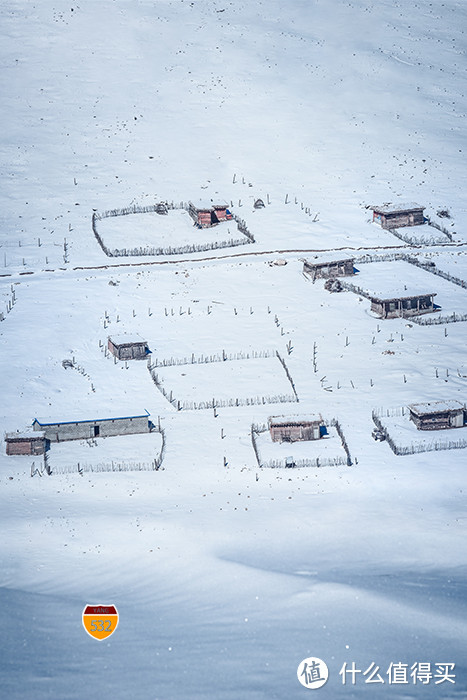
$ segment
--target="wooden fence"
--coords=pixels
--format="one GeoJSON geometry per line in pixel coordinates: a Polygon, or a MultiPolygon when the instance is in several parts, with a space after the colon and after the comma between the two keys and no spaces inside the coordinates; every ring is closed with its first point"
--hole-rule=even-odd
{"type": "MultiPolygon", "coordinates": [[[[294,468],[312,467],[352,465],[352,462],[348,446],[341,427],[337,419],[332,418],[330,422],[324,422],[327,427],[331,426],[335,428],[341,441],[342,446],[346,454],[345,458],[340,456],[332,457],[321,457],[300,459],[294,460],[293,464],[294,468]]],[[[284,468],[287,466],[284,459],[274,459],[263,461],[261,457],[257,441],[257,436],[269,430],[266,424],[260,424],[252,423],[250,434],[253,448],[258,464],[259,468],[284,468]]]]}
{"type": "Polygon", "coordinates": [[[77,462],[59,466],[55,466],[51,465],[49,453],[46,451],[43,457],[43,464],[36,467],[34,462],[31,467],[31,476],[37,475],[42,476],[45,471],[48,475],[59,474],[66,474],[75,473],[82,474],[86,472],[101,472],[156,471],[161,468],[164,458],[166,450],[166,439],[165,432],[159,425],[153,427],[152,432],[160,433],[162,440],[162,444],[160,452],[155,458],[150,461],[118,460],[111,460],[106,462],[90,463],[77,462]]]}
{"type": "MultiPolygon", "coordinates": [[[[400,456],[423,453],[433,451],[440,451],[456,449],[462,449],[467,447],[467,439],[461,438],[457,440],[434,440],[428,443],[428,437],[426,442],[414,442],[410,445],[401,445],[396,443],[389,433],[387,427],[381,422],[381,416],[385,414],[377,410],[372,410],[372,419],[377,428],[385,435],[386,441],[395,455],[400,456]]],[[[402,414],[395,413],[392,415],[404,415],[402,408],[402,414]]]]}
{"type": "MultiPolygon", "coordinates": [[[[197,244],[195,243],[181,246],[141,247],[117,249],[112,249],[107,246],[98,231],[97,222],[106,218],[143,213],[156,213],[159,204],[142,206],[134,204],[128,207],[109,210],[102,212],[94,212],[92,216],[92,229],[96,239],[104,253],[109,257],[155,256],[166,255],[172,255],[202,252],[250,244],[255,242],[254,237],[248,229],[245,221],[234,215],[233,218],[237,224],[237,228],[243,235],[239,238],[231,238],[222,240],[197,244]]],[[[178,204],[170,203],[164,203],[168,210],[184,209],[188,211],[189,207],[187,203],[182,202],[178,204]]]]}
{"type": "Polygon", "coordinates": [[[192,355],[192,359],[188,358],[172,358],[160,360],[148,358],[147,367],[152,380],[158,389],[174,408],[178,410],[202,410],[229,407],[234,407],[299,402],[294,383],[284,360],[277,351],[263,350],[265,351],[252,351],[244,353],[233,353],[228,355],[223,351],[222,355],[218,354],[206,356],[202,355],[198,357],[192,355]],[[284,370],[294,394],[284,394],[263,396],[239,397],[224,399],[214,398],[198,402],[177,399],[172,390],[166,389],[156,369],[167,367],[194,364],[206,364],[227,361],[274,357],[276,355],[284,370]]]}

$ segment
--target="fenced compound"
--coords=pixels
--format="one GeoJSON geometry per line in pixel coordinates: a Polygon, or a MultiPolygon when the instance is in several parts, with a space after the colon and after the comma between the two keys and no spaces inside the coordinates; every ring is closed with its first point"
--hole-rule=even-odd
{"type": "MultiPolygon", "coordinates": [[[[83,474],[89,472],[119,472],[142,471],[156,471],[160,470],[165,456],[166,446],[166,442],[165,431],[159,426],[155,426],[152,432],[160,433],[162,442],[161,449],[158,455],[151,460],[115,459],[94,462],[86,461],[77,461],[71,460],[66,464],[59,464],[53,465],[53,455],[52,458],[52,464],[49,451],[44,453],[43,463],[36,467],[35,462],[31,467],[31,476],[37,475],[41,476],[45,473],[49,475],[58,474],[70,474],[74,473],[83,474]]],[[[96,444],[96,440],[94,439],[87,442],[96,444]]]]}
{"type": "MultiPolygon", "coordinates": [[[[108,218],[132,215],[137,214],[160,213],[160,203],[144,206],[134,205],[124,208],[108,210],[100,213],[94,212],[92,216],[92,230],[97,241],[105,254],[109,257],[151,256],[172,255],[202,252],[250,244],[255,242],[254,237],[248,229],[245,221],[235,215],[231,215],[237,225],[237,229],[242,235],[237,238],[231,237],[227,239],[211,241],[207,241],[203,243],[192,243],[184,245],[150,246],[137,246],[130,248],[111,248],[107,246],[98,230],[98,222],[108,218]]],[[[177,204],[172,202],[163,204],[168,211],[183,210],[189,211],[189,204],[184,202],[177,204]]]]}
{"type": "MultiPolygon", "coordinates": [[[[345,456],[338,455],[334,456],[318,455],[315,457],[309,457],[293,459],[293,464],[288,465],[285,459],[265,459],[261,456],[261,452],[258,438],[262,435],[268,432],[268,426],[263,423],[261,424],[253,423],[250,432],[252,444],[259,468],[286,468],[290,466],[294,468],[313,467],[353,465],[348,446],[341,427],[337,419],[323,422],[327,428],[331,427],[335,429],[340,441],[341,446],[345,453],[345,456]]],[[[323,444],[320,440],[309,441],[315,450],[326,444],[325,440],[323,444]]],[[[287,443],[287,446],[292,452],[294,443],[287,443]]],[[[307,444],[307,441],[299,443],[303,446],[307,444]]]]}
{"type": "MultiPolygon", "coordinates": [[[[366,254],[355,260],[356,264],[363,264],[379,262],[396,261],[404,261],[429,273],[442,278],[451,283],[464,289],[467,289],[467,281],[453,275],[440,269],[431,261],[421,261],[412,255],[405,253],[386,253],[381,255],[371,254],[366,254]]],[[[435,316],[421,316],[409,314],[405,314],[402,308],[400,317],[410,319],[410,321],[422,326],[435,325],[439,325],[467,321],[467,313],[452,312],[451,314],[440,315],[439,313],[435,316]]],[[[352,292],[370,300],[375,296],[355,283],[340,279],[339,281],[342,289],[352,292]]]]}
{"type": "MultiPolygon", "coordinates": [[[[393,453],[398,456],[416,454],[433,451],[438,451],[467,448],[467,437],[452,438],[452,430],[447,431],[450,435],[443,438],[440,434],[438,439],[432,439],[432,433],[425,434],[421,440],[420,434],[415,435],[416,428],[413,423],[414,436],[409,444],[400,437],[393,437],[390,433],[392,427],[395,434],[395,424],[391,425],[391,421],[383,420],[390,418],[401,418],[410,425],[409,418],[409,409],[405,407],[401,407],[394,409],[374,409],[372,412],[372,418],[375,425],[384,435],[385,439],[393,453]]],[[[459,428],[454,428],[453,430],[459,430],[459,428]]]]}
{"type": "MultiPolygon", "coordinates": [[[[148,360],[147,367],[153,382],[162,394],[176,410],[199,410],[272,404],[298,402],[299,400],[293,381],[284,359],[275,351],[263,350],[265,351],[252,351],[244,353],[220,354],[187,358],[173,358],[158,360],[148,360]],[[163,378],[156,370],[161,369],[181,366],[218,364],[224,362],[251,361],[261,359],[273,359],[278,358],[284,372],[287,384],[291,387],[292,393],[266,393],[247,396],[227,397],[214,396],[208,399],[199,401],[188,398],[183,399],[179,398],[173,389],[166,389],[163,378]]],[[[238,379],[233,384],[238,389],[238,379]]]]}
{"type": "Polygon", "coordinates": [[[402,260],[410,264],[420,268],[427,272],[438,276],[456,285],[467,289],[467,281],[450,274],[450,273],[442,270],[436,266],[436,264],[431,261],[421,261],[416,257],[407,253],[398,253],[370,254],[366,254],[355,259],[356,264],[364,264],[369,263],[402,260]]]}

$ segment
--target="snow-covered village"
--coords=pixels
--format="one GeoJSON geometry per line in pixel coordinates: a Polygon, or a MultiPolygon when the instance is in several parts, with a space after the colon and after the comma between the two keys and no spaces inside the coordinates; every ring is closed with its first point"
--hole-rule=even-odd
{"type": "Polygon", "coordinates": [[[3,120],[0,252],[0,366],[1,370],[0,545],[1,696],[13,700],[76,700],[102,698],[145,700],[290,700],[318,688],[322,698],[458,699],[467,697],[466,624],[467,304],[466,94],[467,8],[462,1],[278,0],[80,0],[75,4],[5,0],[0,7],[3,120]]]}

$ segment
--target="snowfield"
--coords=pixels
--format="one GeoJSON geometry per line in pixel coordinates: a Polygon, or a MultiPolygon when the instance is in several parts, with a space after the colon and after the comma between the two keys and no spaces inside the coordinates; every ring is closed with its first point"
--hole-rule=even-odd
{"type": "MultiPolygon", "coordinates": [[[[276,0],[212,0],[81,0],[76,4],[6,0],[1,5],[2,166],[0,196],[0,425],[2,434],[30,427],[35,416],[123,416],[146,409],[162,433],[52,444],[49,454],[52,475],[40,470],[38,457],[0,455],[0,659],[2,696],[11,700],[127,700],[285,700],[306,697],[296,673],[301,660],[314,655],[327,663],[330,677],[319,696],[330,700],[377,697],[459,700],[467,695],[466,449],[446,449],[399,456],[372,438],[373,413],[420,402],[467,400],[466,321],[424,325],[403,319],[380,320],[371,316],[368,299],[351,292],[332,294],[303,275],[303,260],[355,257],[358,274],[346,280],[373,291],[426,285],[442,308],[429,317],[466,314],[467,238],[465,91],[467,6],[462,1],[276,0]],[[232,211],[246,222],[256,243],[221,249],[107,257],[92,231],[92,213],[191,199],[232,201],[232,211]],[[343,464],[292,469],[259,467],[250,431],[277,414],[321,414],[329,424],[337,419],[347,442],[352,465],[335,433],[314,443],[274,444],[261,432],[260,453],[270,460],[296,455],[294,449],[343,458],[343,464]],[[403,240],[371,223],[370,205],[419,201],[432,221],[447,228],[453,240],[433,227],[398,229],[412,239],[403,240]],[[111,334],[137,334],[150,345],[149,367],[162,378],[170,400],[156,387],[145,361],[117,361],[106,349],[111,334]],[[115,604],[120,616],[116,633],[101,643],[86,635],[81,618],[86,604],[115,604]],[[176,403],[214,400],[244,399],[243,403],[187,411],[176,403]],[[300,402],[246,404],[246,399],[293,393],[288,371],[300,402]],[[459,278],[453,281],[396,258],[401,252],[459,278]],[[359,670],[355,684],[338,674],[345,663],[359,670]],[[382,681],[376,687],[366,682],[371,664],[378,666],[382,681]],[[427,684],[416,673],[421,663],[431,665],[427,684]],[[399,663],[402,682],[392,682],[391,665],[399,663]],[[441,664],[454,664],[450,680],[440,673],[441,664]],[[160,469],[141,469],[162,454],[160,469]]],[[[229,228],[240,239],[235,222],[199,231],[182,210],[163,215],[131,215],[98,220],[105,244],[118,250],[213,242],[229,228]]],[[[467,436],[467,426],[438,435],[423,435],[399,416],[389,416],[388,431],[406,444],[467,436]]]]}

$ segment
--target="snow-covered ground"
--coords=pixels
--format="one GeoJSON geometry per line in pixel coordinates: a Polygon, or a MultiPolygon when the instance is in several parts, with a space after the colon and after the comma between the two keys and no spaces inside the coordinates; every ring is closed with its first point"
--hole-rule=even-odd
{"type": "MultiPolygon", "coordinates": [[[[136,406],[147,410],[166,435],[165,454],[161,470],[30,475],[33,458],[0,456],[0,602],[2,694],[10,700],[75,700],[109,697],[139,700],[282,700],[306,695],[295,674],[300,660],[314,655],[328,662],[331,677],[319,693],[326,699],[376,697],[364,673],[374,661],[386,683],[376,686],[377,697],[461,699],[467,692],[465,449],[399,456],[371,437],[373,408],[466,397],[465,323],[423,327],[399,318],[382,322],[368,314],[368,300],[351,293],[331,294],[302,275],[303,260],[322,250],[349,255],[403,251],[430,261],[460,278],[467,279],[465,171],[467,97],[464,88],[467,6],[459,0],[372,3],[365,0],[215,1],[199,0],[81,0],[76,4],[8,0],[1,4],[2,169],[0,247],[0,424],[2,432],[24,429],[36,415],[125,415],[136,406]],[[180,412],[156,389],[145,362],[119,362],[104,352],[111,332],[136,333],[149,342],[151,361],[276,349],[285,360],[300,400],[289,409],[338,419],[352,454],[352,466],[260,470],[251,443],[251,427],[278,413],[277,403],[180,412]],[[106,257],[91,231],[92,212],[198,198],[229,200],[257,242],[230,249],[166,256],[106,257]],[[370,223],[368,204],[420,201],[431,218],[454,232],[452,244],[417,248],[370,223]],[[104,643],[90,639],[80,623],[85,604],[115,604],[121,616],[117,632],[104,643]],[[415,663],[455,663],[456,683],[413,680],[409,668],[415,663]],[[408,684],[388,684],[389,663],[407,664],[408,684]],[[338,672],[345,661],[363,671],[344,686],[338,672]],[[451,220],[436,216],[447,207],[451,220]],[[288,265],[269,266],[280,256],[288,265]],[[252,207],[259,196],[267,207],[252,207]]],[[[368,273],[380,275],[393,287],[425,279],[442,307],[465,312],[464,289],[414,266],[387,262],[360,264],[356,284],[368,273]]],[[[276,357],[188,365],[186,370],[225,371],[241,362],[253,371],[244,380],[206,375],[199,390],[248,390],[270,381],[265,368],[274,365],[274,380],[286,376],[276,357]]],[[[127,460],[146,460],[149,435],[122,442],[127,460]]],[[[64,465],[80,444],[68,443],[50,449],[51,464],[63,447],[64,465]]],[[[132,216],[104,223],[128,226],[132,216]]],[[[162,371],[185,373],[181,364],[162,371]]]]}

